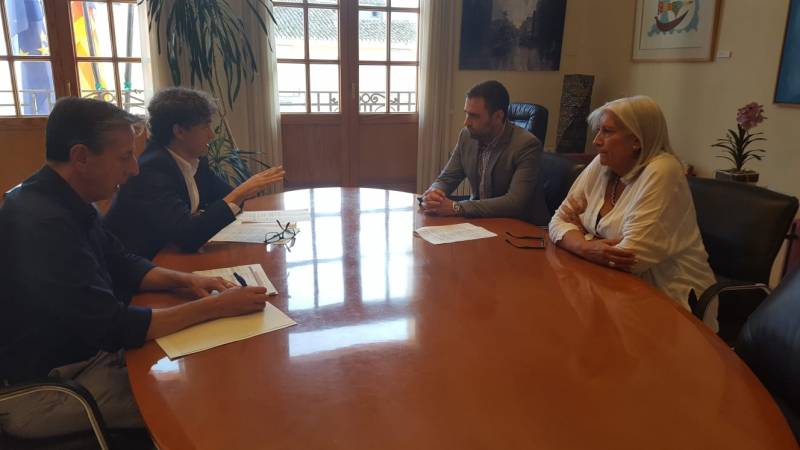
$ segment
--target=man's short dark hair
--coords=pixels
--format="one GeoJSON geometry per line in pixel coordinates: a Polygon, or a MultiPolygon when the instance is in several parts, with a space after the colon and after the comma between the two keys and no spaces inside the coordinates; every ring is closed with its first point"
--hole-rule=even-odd
{"type": "Polygon", "coordinates": [[[466,98],[483,98],[490,116],[497,110],[503,111],[504,119],[507,118],[507,113],[510,101],[509,93],[505,87],[499,82],[495,80],[489,80],[474,85],[466,94],[466,98]]]}
{"type": "Polygon", "coordinates": [[[161,90],[152,98],[148,106],[150,138],[163,145],[169,145],[173,137],[174,124],[186,128],[209,122],[217,110],[214,100],[207,94],[201,91],[178,87],[174,87],[161,90]]]}
{"type": "Polygon", "coordinates": [[[46,159],[50,161],[63,162],[69,161],[70,150],[74,145],[81,144],[85,145],[93,152],[100,153],[106,145],[105,135],[108,131],[127,126],[138,125],[142,123],[143,119],[121,109],[112,103],[93,99],[73,97],[66,97],[57,101],[49,115],[46,127],[46,159]]]}

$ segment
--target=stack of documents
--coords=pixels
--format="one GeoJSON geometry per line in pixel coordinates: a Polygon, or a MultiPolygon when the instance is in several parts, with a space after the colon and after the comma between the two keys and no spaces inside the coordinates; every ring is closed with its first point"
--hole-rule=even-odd
{"type": "Polygon", "coordinates": [[[243,211],[237,218],[239,222],[246,223],[269,223],[276,224],[278,220],[283,224],[288,222],[293,223],[310,220],[310,214],[308,209],[302,209],[298,210],[287,210],[265,211],[243,211]]]}
{"type": "MultiPolygon", "coordinates": [[[[171,360],[190,354],[252,337],[291,326],[297,323],[273,305],[267,301],[264,311],[243,316],[223,318],[199,324],[157,339],[158,344],[171,360]]],[[[268,295],[275,295],[277,292],[259,264],[250,265],[195,272],[195,273],[212,276],[220,276],[232,282],[236,283],[233,272],[239,273],[249,285],[266,287],[268,295]]]]}
{"type": "Polygon", "coordinates": [[[297,222],[310,220],[310,215],[308,210],[281,210],[279,211],[247,211],[240,213],[236,220],[224,228],[209,240],[209,242],[231,242],[254,243],[264,243],[268,233],[277,233],[283,231],[278,221],[284,226],[288,223],[292,223],[295,227],[297,222]]]}
{"type": "Polygon", "coordinates": [[[458,242],[493,237],[497,236],[496,234],[478,226],[468,223],[461,223],[452,225],[422,227],[415,230],[418,235],[427,241],[433,244],[438,244],[458,242]]]}

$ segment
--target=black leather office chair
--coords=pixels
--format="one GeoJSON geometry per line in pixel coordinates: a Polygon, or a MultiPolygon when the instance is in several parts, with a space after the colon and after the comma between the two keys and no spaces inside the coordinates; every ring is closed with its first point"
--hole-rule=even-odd
{"type": "Polygon", "coordinates": [[[697,301],[690,302],[693,313],[701,319],[712,298],[721,293],[728,291],[759,290],[769,294],[768,282],[773,263],[798,208],[798,199],[749,184],[691,177],[688,180],[696,208],[698,224],[705,247],[709,255],[709,263],[717,278],[717,283],[702,293],[697,301]]]}
{"type": "Polygon", "coordinates": [[[0,435],[0,447],[5,449],[20,448],[30,449],[43,448],[57,448],[61,449],[68,448],[92,448],[109,449],[108,433],[102,416],[93,397],[83,386],[71,380],[45,379],[40,381],[11,385],[6,387],[0,387],[0,402],[2,402],[32,394],[44,392],[58,392],[73,398],[79,402],[84,410],[92,430],[92,434],[81,433],[75,435],[36,440],[21,440],[12,438],[8,436],[0,435]]]}
{"type": "Polygon", "coordinates": [[[796,438],[800,441],[800,364],[800,270],[795,270],[785,278],[775,290],[758,308],[749,318],[743,327],[734,349],[759,378],[772,395],[782,410],[796,438]]]}
{"type": "Polygon", "coordinates": [[[548,111],[544,106],[530,103],[510,103],[508,110],[508,120],[518,126],[527,130],[533,134],[544,144],[547,129],[548,119],[548,111]]]}
{"type": "Polygon", "coordinates": [[[573,160],[565,156],[559,154],[548,152],[543,152],[540,163],[540,170],[539,175],[542,179],[546,206],[551,217],[559,207],[566,197],[572,185],[577,177],[586,166],[583,162],[573,160]]]}

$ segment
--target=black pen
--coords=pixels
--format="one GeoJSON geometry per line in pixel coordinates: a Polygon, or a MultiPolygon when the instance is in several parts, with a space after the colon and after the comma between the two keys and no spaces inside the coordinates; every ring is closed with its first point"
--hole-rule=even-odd
{"type": "Polygon", "coordinates": [[[235,272],[233,272],[233,274],[236,279],[242,287],[246,287],[247,285],[246,281],[245,280],[242,276],[235,272]]]}

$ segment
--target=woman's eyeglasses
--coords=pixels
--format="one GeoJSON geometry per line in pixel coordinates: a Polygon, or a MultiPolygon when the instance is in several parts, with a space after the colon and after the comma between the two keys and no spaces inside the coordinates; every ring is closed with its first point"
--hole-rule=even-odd
{"type": "Polygon", "coordinates": [[[507,235],[514,239],[521,240],[530,240],[539,243],[534,243],[534,245],[521,245],[517,244],[506,238],[504,241],[516,248],[523,249],[545,249],[545,242],[543,237],[533,236],[518,236],[513,234],[509,232],[506,232],[506,236],[507,235]]]}

